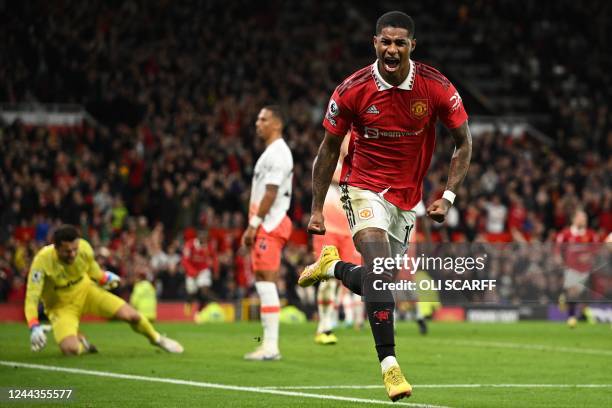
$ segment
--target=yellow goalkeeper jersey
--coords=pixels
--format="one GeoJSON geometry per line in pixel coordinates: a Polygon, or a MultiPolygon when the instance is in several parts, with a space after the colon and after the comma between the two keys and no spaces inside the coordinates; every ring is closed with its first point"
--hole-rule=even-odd
{"type": "Polygon", "coordinates": [[[86,240],[80,239],[77,257],[73,263],[69,265],[61,262],[53,245],[48,245],[42,248],[33,259],[28,276],[27,288],[25,304],[25,316],[30,327],[38,322],[38,305],[41,298],[46,310],[65,305],[69,305],[75,294],[88,288],[92,280],[96,282],[100,281],[104,275],[95,259],[92,247],[86,240]]]}

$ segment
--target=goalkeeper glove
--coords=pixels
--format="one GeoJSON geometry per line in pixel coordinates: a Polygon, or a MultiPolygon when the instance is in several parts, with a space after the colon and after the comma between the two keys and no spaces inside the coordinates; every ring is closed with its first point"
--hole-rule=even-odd
{"type": "Polygon", "coordinates": [[[100,279],[99,284],[105,289],[109,290],[117,288],[119,286],[120,280],[119,276],[114,273],[109,271],[105,271],[103,277],[100,279]]]}
{"type": "Polygon", "coordinates": [[[30,338],[31,344],[31,351],[37,352],[43,349],[46,345],[46,336],[45,331],[41,325],[37,324],[31,327],[31,334],[30,338]]]}

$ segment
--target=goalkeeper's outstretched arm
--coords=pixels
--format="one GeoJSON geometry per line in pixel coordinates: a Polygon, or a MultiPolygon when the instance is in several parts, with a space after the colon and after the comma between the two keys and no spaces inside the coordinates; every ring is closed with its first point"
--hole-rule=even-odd
{"type": "Polygon", "coordinates": [[[25,314],[27,323],[30,330],[30,334],[31,350],[36,352],[42,350],[46,345],[46,336],[44,331],[39,322],[38,315],[38,308],[45,279],[45,271],[41,264],[39,258],[35,257],[28,274],[26,295],[25,304],[25,314]]]}
{"type": "Polygon", "coordinates": [[[38,317],[38,308],[44,284],[45,276],[45,271],[37,260],[37,258],[35,258],[28,273],[27,286],[24,310],[27,323],[29,328],[31,328],[39,323],[38,317]]]}
{"type": "Polygon", "coordinates": [[[97,283],[106,289],[112,289],[116,288],[120,284],[120,280],[119,276],[109,271],[103,271],[100,266],[95,259],[93,249],[88,242],[83,240],[85,244],[82,249],[86,257],[88,264],[87,273],[93,281],[97,283]]]}

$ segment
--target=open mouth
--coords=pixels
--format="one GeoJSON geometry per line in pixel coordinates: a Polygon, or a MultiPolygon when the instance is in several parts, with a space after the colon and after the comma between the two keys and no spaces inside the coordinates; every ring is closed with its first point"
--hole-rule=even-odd
{"type": "Polygon", "coordinates": [[[385,70],[389,72],[393,72],[399,69],[400,62],[400,58],[389,57],[385,57],[383,61],[384,63],[385,70]]]}

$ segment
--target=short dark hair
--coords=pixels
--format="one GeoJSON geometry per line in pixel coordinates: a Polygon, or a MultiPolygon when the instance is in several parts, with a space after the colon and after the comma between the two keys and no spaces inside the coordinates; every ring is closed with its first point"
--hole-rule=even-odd
{"type": "Polygon", "coordinates": [[[409,38],[413,38],[415,33],[415,25],[413,19],[408,15],[402,12],[398,11],[391,11],[384,14],[377,20],[376,27],[376,35],[380,35],[382,29],[388,27],[403,28],[407,30],[409,38]]]}
{"type": "Polygon", "coordinates": [[[79,231],[76,227],[72,225],[65,224],[60,226],[54,231],[53,236],[53,244],[59,246],[63,242],[71,242],[82,236],[79,231]]]}
{"type": "Polygon", "coordinates": [[[261,109],[265,109],[269,111],[280,121],[282,126],[284,126],[285,120],[284,121],[284,116],[282,110],[280,106],[275,104],[270,104],[272,105],[266,105],[261,109]]]}

